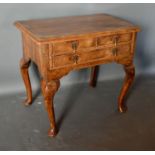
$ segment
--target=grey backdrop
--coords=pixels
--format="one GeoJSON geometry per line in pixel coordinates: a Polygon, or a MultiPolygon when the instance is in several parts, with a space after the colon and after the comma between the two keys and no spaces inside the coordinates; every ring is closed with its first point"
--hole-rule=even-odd
{"type": "MultiPolygon", "coordinates": [[[[22,55],[21,37],[19,32],[13,25],[14,21],[18,20],[22,20],[38,18],[56,17],[61,16],[80,15],[98,13],[107,13],[121,17],[126,19],[140,26],[142,31],[138,34],[137,43],[135,62],[137,74],[143,73],[152,74],[155,72],[155,60],[154,62],[155,56],[155,4],[0,4],[0,95],[7,93],[11,93],[24,90],[24,86],[20,75],[19,68],[19,61],[22,55]]],[[[99,76],[99,80],[107,80],[117,78],[122,78],[124,74],[121,65],[108,64],[101,67],[99,76]]],[[[89,77],[89,72],[88,68],[83,70],[77,71],[72,72],[67,76],[61,80],[62,85],[72,84],[79,82],[87,82],[89,77]]],[[[30,72],[33,88],[37,88],[39,83],[35,75],[35,67],[31,67],[30,72]]]]}

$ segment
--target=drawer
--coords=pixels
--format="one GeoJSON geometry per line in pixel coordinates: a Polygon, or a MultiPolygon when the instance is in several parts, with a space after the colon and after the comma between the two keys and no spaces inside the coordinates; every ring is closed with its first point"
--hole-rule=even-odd
{"type": "Polygon", "coordinates": [[[53,43],[53,51],[54,55],[57,55],[69,53],[73,53],[75,51],[79,50],[86,49],[94,47],[96,47],[96,39],[94,38],[86,38],[88,39],[84,39],[69,41],[59,42],[53,43]]]}
{"type": "Polygon", "coordinates": [[[116,43],[127,42],[131,40],[132,38],[132,34],[128,33],[130,34],[122,34],[107,36],[103,36],[98,38],[98,45],[103,45],[114,44],[116,40],[116,43]]]}
{"type": "Polygon", "coordinates": [[[73,42],[71,41],[68,41],[64,42],[59,42],[53,43],[53,54],[56,55],[67,53],[70,53],[74,51],[73,46],[72,47],[73,42]]]}
{"type": "Polygon", "coordinates": [[[112,61],[118,59],[116,60],[121,60],[125,59],[124,60],[128,58],[131,58],[131,52],[130,54],[131,48],[131,44],[123,44],[125,45],[118,46],[116,49],[112,47],[106,48],[95,50],[88,52],[80,52],[76,55],[78,55],[78,63],[83,63],[87,62],[96,61],[102,59],[106,60],[107,61],[112,61]]]}
{"type": "Polygon", "coordinates": [[[96,61],[101,59],[105,59],[111,61],[109,60],[113,60],[113,56],[112,49],[110,48],[107,48],[103,49],[93,50],[89,52],[82,52],[78,53],[79,58],[78,59],[78,63],[83,63],[87,62],[96,61]]]}
{"type": "Polygon", "coordinates": [[[54,67],[62,67],[72,65],[76,62],[73,60],[73,54],[67,54],[65,55],[56,56],[52,57],[54,58],[54,67]]]}

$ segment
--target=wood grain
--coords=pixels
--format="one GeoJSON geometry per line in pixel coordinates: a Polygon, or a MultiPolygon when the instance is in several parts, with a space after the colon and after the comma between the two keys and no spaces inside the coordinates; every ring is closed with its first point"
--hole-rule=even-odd
{"type": "Polygon", "coordinates": [[[136,31],[140,29],[127,21],[107,14],[93,14],[95,15],[76,16],[47,19],[39,19],[33,20],[19,21],[15,23],[18,28],[22,31],[26,32],[27,33],[39,41],[43,41],[43,42],[56,39],[60,40],[60,38],[65,39],[72,37],[84,36],[85,37],[93,34],[94,35],[105,32],[109,34],[113,32],[114,32],[136,31]]]}
{"type": "Polygon", "coordinates": [[[14,23],[20,30],[22,34],[23,50],[23,57],[21,60],[21,71],[25,84],[27,93],[27,97],[26,104],[30,104],[32,101],[32,93],[31,86],[28,73],[28,68],[31,60],[37,65],[42,79],[41,85],[44,98],[45,106],[47,110],[50,122],[49,136],[55,136],[57,131],[56,130],[56,126],[54,113],[53,100],[54,96],[58,89],[60,84],[60,80],[63,76],[67,75],[70,71],[85,68],[91,68],[90,85],[94,87],[97,81],[97,71],[99,65],[113,62],[118,63],[123,65],[126,75],[125,79],[118,101],[118,108],[120,112],[124,112],[126,109],[125,102],[125,98],[128,91],[133,81],[135,71],[133,61],[135,51],[136,39],[137,32],[141,29],[138,27],[127,21],[110,15],[104,14],[97,14],[93,15],[77,16],[46,19],[29,20],[23,21],[18,21],[14,23]]]}

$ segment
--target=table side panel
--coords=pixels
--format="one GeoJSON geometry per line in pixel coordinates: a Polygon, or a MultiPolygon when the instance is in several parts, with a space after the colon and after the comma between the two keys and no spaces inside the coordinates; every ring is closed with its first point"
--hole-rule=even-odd
{"type": "Polygon", "coordinates": [[[50,68],[50,63],[52,63],[52,59],[50,59],[49,48],[49,44],[40,44],[35,41],[31,38],[32,37],[24,33],[22,33],[23,49],[24,53],[24,57],[25,59],[29,59],[34,62],[37,66],[42,77],[44,76],[46,77],[49,66],[50,68]]]}

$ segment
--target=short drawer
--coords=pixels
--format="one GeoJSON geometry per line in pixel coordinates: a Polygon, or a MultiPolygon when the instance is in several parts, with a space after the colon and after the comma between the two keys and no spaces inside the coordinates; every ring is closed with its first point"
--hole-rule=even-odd
{"type": "Polygon", "coordinates": [[[121,34],[106,36],[102,36],[98,38],[98,45],[103,45],[114,44],[116,41],[116,43],[127,42],[131,40],[132,38],[132,34],[128,33],[129,34],[121,34]]]}
{"type": "Polygon", "coordinates": [[[54,55],[58,55],[62,54],[73,53],[74,51],[86,49],[87,50],[88,48],[92,48],[94,47],[95,49],[96,45],[96,38],[85,38],[87,39],[74,40],[70,41],[58,42],[52,44],[53,46],[53,51],[54,55]]]}
{"type": "Polygon", "coordinates": [[[94,61],[99,61],[97,60],[103,59],[107,61],[112,61],[117,59],[122,60],[128,58],[132,57],[131,56],[131,44],[125,44],[120,46],[119,46],[116,48],[112,47],[99,49],[87,52],[80,52],[76,55],[78,55],[78,63],[82,63],[94,61]]]}
{"type": "Polygon", "coordinates": [[[54,67],[62,67],[72,65],[76,62],[73,61],[73,54],[68,54],[64,55],[56,56],[53,57],[54,61],[54,67]]]}
{"type": "Polygon", "coordinates": [[[99,59],[113,60],[113,56],[112,49],[110,48],[104,48],[106,49],[101,49],[93,50],[89,52],[82,52],[78,53],[78,58],[79,56],[78,63],[82,63],[94,61],[101,60],[99,59]]]}
{"type": "Polygon", "coordinates": [[[70,53],[74,51],[74,50],[72,46],[73,41],[72,43],[72,41],[68,41],[64,42],[65,41],[61,42],[56,42],[52,44],[53,48],[53,54],[56,55],[67,53],[70,53]]]}

